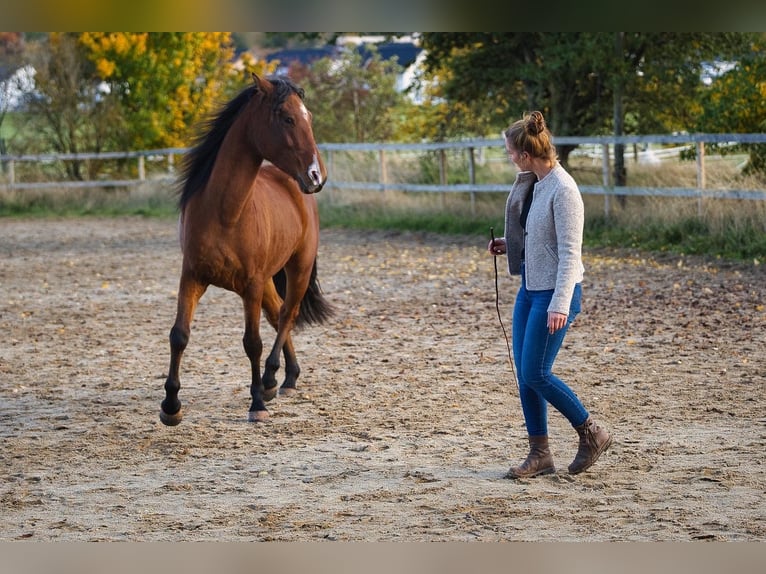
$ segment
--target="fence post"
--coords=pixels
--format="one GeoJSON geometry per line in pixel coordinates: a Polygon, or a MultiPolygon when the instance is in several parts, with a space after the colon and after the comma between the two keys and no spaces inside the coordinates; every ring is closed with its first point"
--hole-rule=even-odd
{"type": "Polygon", "coordinates": [[[701,191],[706,187],[706,177],[704,160],[705,154],[705,149],[704,142],[698,140],[696,154],[697,178],[697,187],[700,191],[700,195],[697,200],[698,212],[698,217],[701,217],[703,212],[702,205],[702,196],[701,191]]]}
{"type": "Polygon", "coordinates": [[[605,189],[604,200],[604,215],[608,220],[610,213],[610,190],[609,186],[610,170],[609,166],[610,162],[609,151],[609,144],[605,143],[602,147],[602,181],[605,189]]]}
{"type": "MultiPolygon", "coordinates": [[[[440,185],[447,185],[447,167],[446,152],[443,148],[439,150],[439,177],[440,185]]],[[[442,192],[439,194],[441,207],[444,208],[446,199],[445,196],[446,194],[442,192]]]]}
{"type": "Polygon", "coordinates": [[[15,182],[15,162],[12,158],[8,163],[9,182],[9,186],[12,190],[13,189],[15,182]]]}
{"type": "MultiPolygon", "coordinates": [[[[468,148],[469,164],[469,183],[474,186],[476,182],[475,171],[475,161],[474,150],[473,146],[468,148]]],[[[472,216],[475,216],[475,204],[476,192],[472,190],[470,193],[470,198],[471,212],[472,216]]]]}
{"type": "Polygon", "coordinates": [[[386,188],[387,178],[387,171],[385,153],[385,149],[380,149],[379,152],[380,174],[380,179],[384,195],[387,191],[387,186],[386,188]]]}
{"type": "MultiPolygon", "coordinates": [[[[334,162],[334,157],[333,150],[327,150],[326,163],[326,167],[328,175],[328,179],[332,177],[334,162]]],[[[331,185],[328,190],[329,198],[328,198],[330,203],[333,203],[334,198],[333,195],[333,189],[331,185]]]]}
{"type": "Polygon", "coordinates": [[[144,181],[145,179],[145,156],[143,155],[139,155],[138,160],[138,177],[140,181],[144,181]]]}

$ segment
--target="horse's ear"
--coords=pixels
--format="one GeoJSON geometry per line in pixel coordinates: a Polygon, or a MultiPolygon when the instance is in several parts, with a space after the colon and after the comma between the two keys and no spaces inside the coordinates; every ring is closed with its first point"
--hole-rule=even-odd
{"type": "Polygon", "coordinates": [[[251,74],[255,87],[257,91],[261,91],[264,90],[265,84],[265,80],[261,79],[262,78],[255,73],[253,71],[251,74]]]}

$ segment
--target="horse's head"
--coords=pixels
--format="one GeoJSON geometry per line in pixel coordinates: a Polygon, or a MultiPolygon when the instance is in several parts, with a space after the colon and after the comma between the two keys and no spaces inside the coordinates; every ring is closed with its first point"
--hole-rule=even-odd
{"type": "Polygon", "coordinates": [[[253,144],[260,152],[264,159],[269,161],[296,180],[304,193],[315,193],[321,190],[327,178],[327,172],[316,145],[312,128],[312,116],[303,101],[303,91],[285,79],[268,80],[253,74],[255,85],[250,108],[245,113],[251,112],[252,124],[248,131],[253,139],[253,144]]]}

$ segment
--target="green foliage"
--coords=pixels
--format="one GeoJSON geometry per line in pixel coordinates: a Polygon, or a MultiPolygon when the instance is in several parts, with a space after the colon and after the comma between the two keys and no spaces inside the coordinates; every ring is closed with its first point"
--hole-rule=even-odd
{"type": "Polygon", "coordinates": [[[633,225],[614,219],[607,219],[603,216],[594,216],[587,219],[585,230],[585,245],[605,247],[628,247],[648,251],[665,251],[680,253],[712,256],[730,259],[763,261],[766,256],[766,234],[763,229],[751,221],[741,222],[731,219],[722,225],[715,225],[698,218],[684,218],[677,221],[649,222],[633,225]]]}
{"type": "Polygon", "coordinates": [[[453,105],[460,103],[488,118],[496,133],[527,110],[543,110],[555,135],[591,135],[611,132],[613,125],[613,99],[616,88],[622,92],[624,115],[631,119],[625,125],[639,133],[654,133],[693,128],[699,108],[695,99],[701,83],[701,72],[704,61],[735,57],[749,38],[748,34],[726,33],[556,33],[544,32],[500,33],[450,33],[432,32],[422,34],[424,48],[428,50],[427,66],[430,73],[440,75],[444,97],[453,105]],[[618,51],[616,34],[622,34],[618,51]]]}
{"type": "Polygon", "coordinates": [[[363,65],[361,53],[352,49],[345,50],[339,59],[323,58],[313,63],[311,68],[293,66],[289,75],[305,90],[307,105],[312,110],[315,136],[319,142],[364,142],[387,141],[393,139],[402,110],[408,103],[404,96],[396,90],[396,78],[402,67],[392,60],[383,60],[373,47],[372,59],[363,65]]]}
{"type": "Polygon", "coordinates": [[[213,110],[227,94],[239,77],[233,66],[234,45],[230,33],[191,33],[167,32],[157,33],[81,33],[77,40],[84,57],[92,64],[92,73],[97,81],[106,83],[110,89],[104,97],[117,102],[124,122],[125,131],[123,144],[133,149],[151,149],[186,145],[190,126],[194,126],[213,110]]]}
{"type": "MultiPolygon", "coordinates": [[[[30,95],[27,104],[33,122],[26,131],[26,139],[18,145],[27,151],[72,153],[187,146],[189,142],[190,130],[226,99],[250,82],[249,72],[265,73],[270,70],[244,54],[241,68],[233,66],[234,45],[230,33],[52,33],[44,40],[29,47],[27,57],[37,71],[35,79],[37,93],[30,95]]],[[[68,175],[71,179],[82,179],[94,175],[81,173],[82,165],[72,161],[68,175]]]]}
{"type": "Polygon", "coordinates": [[[441,183],[441,173],[438,152],[432,152],[421,155],[418,159],[420,179],[419,181],[425,184],[437,184],[441,183]]]}
{"type": "MultiPolygon", "coordinates": [[[[468,155],[466,150],[453,151],[446,152],[445,160],[446,168],[444,175],[445,183],[452,184],[470,184],[468,155]]],[[[442,184],[441,151],[430,151],[419,156],[417,161],[418,169],[417,175],[414,181],[421,184],[442,184]]],[[[474,166],[474,174],[475,182],[496,182],[500,177],[500,181],[505,181],[507,177],[506,173],[497,174],[491,164],[482,165],[477,162],[474,166]]]]}
{"type": "Polygon", "coordinates": [[[11,93],[16,87],[12,81],[12,77],[23,64],[24,37],[21,32],[0,32],[0,155],[8,153],[7,140],[14,135],[15,131],[12,127],[7,126],[7,120],[11,111],[11,93]]]}
{"type": "MultiPolygon", "coordinates": [[[[103,98],[89,68],[87,61],[83,58],[74,34],[51,34],[47,41],[37,43],[29,48],[28,56],[35,70],[36,94],[28,94],[27,109],[28,124],[14,142],[14,152],[25,151],[29,153],[54,152],[61,153],[100,152],[110,149],[110,144],[122,129],[123,119],[112,100],[103,98]]],[[[71,161],[64,164],[65,174],[69,179],[79,180],[94,176],[83,161],[71,161]]]]}
{"type": "MultiPolygon", "coordinates": [[[[754,37],[748,48],[736,61],[731,69],[713,79],[709,87],[702,90],[701,99],[702,112],[697,125],[698,131],[730,133],[756,133],[766,131],[766,33],[754,37]]],[[[759,144],[748,144],[733,148],[718,148],[721,153],[746,151],[749,155],[749,163],[744,173],[766,172],[766,146],[759,144]]]]}

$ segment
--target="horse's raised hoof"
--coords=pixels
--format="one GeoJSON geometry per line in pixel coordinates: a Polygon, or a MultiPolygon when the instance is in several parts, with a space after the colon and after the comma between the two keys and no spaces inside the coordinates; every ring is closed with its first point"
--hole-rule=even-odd
{"type": "Polygon", "coordinates": [[[264,422],[268,420],[270,415],[268,411],[264,410],[260,411],[250,411],[248,414],[248,421],[256,423],[259,422],[264,422]]]}
{"type": "Polygon", "coordinates": [[[181,421],[183,416],[181,410],[174,414],[170,415],[161,410],[160,413],[160,419],[163,424],[167,426],[174,426],[178,425],[181,421]]]}
{"type": "Polygon", "coordinates": [[[292,387],[282,387],[279,391],[280,396],[287,397],[287,398],[296,396],[298,393],[297,389],[292,387]]]}
{"type": "Polygon", "coordinates": [[[264,388],[263,395],[263,400],[267,402],[273,400],[277,396],[278,388],[275,384],[275,386],[268,388],[264,388]]]}

